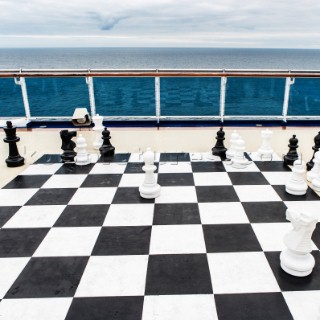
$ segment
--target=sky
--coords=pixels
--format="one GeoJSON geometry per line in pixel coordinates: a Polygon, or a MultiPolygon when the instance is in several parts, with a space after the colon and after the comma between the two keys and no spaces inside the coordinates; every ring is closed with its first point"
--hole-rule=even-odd
{"type": "Polygon", "coordinates": [[[213,47],[260,48],[320,48],[320,0],[170,0],[11,0],[0,0],[0,48],[13,47],[213,47]]]}

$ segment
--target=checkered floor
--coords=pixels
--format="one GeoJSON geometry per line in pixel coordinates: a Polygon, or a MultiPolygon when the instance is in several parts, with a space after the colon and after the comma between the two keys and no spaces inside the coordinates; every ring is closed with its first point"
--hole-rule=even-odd
{"type": "Polygon", "coordinates": [[[140,198],[138,189],[144,178],[142,158],[140,154],[117,154],[114,158],[81,167],[73,164],[61,164],[59,155],[46,155],[0,190],[0,319],[21,320],[86,320],[141,320],[200,320],[273,319],[320,320],[320,225],[313,234],[313,253],[316,263],[312,275],[298,279],[283,272],[279,265],[279,254],[284,249],[283,236],[292,226],[285,218],[286,207],[320,213],[320,198],[309,188],[305,196],[293,196],[286,193],[284,186],[291,171],[277,159],[261,161],[255,154],[248,155],[253,162],[244,170],[233,169],[229,164],[209,154],[165,153],[156,155],[157,179],[162,188],[160,197],[150,200],[140,198]]]}

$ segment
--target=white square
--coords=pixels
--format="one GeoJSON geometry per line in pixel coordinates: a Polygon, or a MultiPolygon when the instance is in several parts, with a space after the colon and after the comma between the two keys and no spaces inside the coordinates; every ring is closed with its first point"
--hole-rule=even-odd
{"type": "Polygon", "coordinates": [[[129,256],[94,256],[90,257],[87,265],[75,295],[77,297],[122,296],[144,296],[147,269],[148,259],[148,255],[131,255],[129,256]]]}
{"type": "Polygon", "coordinates": [[[223,164],[227,172],[260,172],[259,168],[258,168],[254,162],[250,162],[250,164],[246,167],[241,169],[235,168],[231,165],[232,161],[224,161],[223,164]]]}
{"type": "Polygon", "coordinates": [[[217,202],[215,203],[199,203],[199,210],[202,224],[227,224],[248,223],[249,221],[244,209],[240,202],[217,202]]]}
{"type": "Polygon", "coordinates": [[[105,226],[137,226],[152,225],[154,212],[154,204],[111,204],[103,224],[105,226]]]}
{"type": "Polygon", "coordinates": [[[196,203],[197,199],[195,187],[187,186],[185,187],[161,187],[161,191],[160,196],[155,199],[155,203],[196,203]]]}
{"type": "MultiPolygon", "coordinates": [[[[2,299],[13,284],[30,259],[31,258],[14,258],[10,257],[12,258],[0,258],[0,299],[2,299]]],[[[1,311],[0,314],[1,316],[1,311]]]]}
{"type": "MultiPolygon", "coordinates": [[[[142,185],[144,181],[145,174],[123,174],[120,181],[119,186],[122,187],[138,187],[142,185]]],[[[155,175],[155,179],[157,179],[157,175],[155,175]]]]}
{"type": "Polygon", "coordinates": [[[124,173],[126,167],[126,163],[96,163],[90,172],[90,174],[120,174],[124,173]]]}
{"type": "Polygon", "coordinates": [[[232,185],[232,183],[230,179],[228,174],[225,172],[201,172],[199,173],[193,173],[194,181],[196,186],[208,186],[227,185],[232,185]]]}
{"type": "Polygon", "coordinates": [[[52,163],[50,164],[41,164],[29,165],[29,167],[24,170],[20,175],[35,175],[54,174],[60,169],[63,164],[61,163],[52,163]]]}
{"type": "Polygon", "coordinates": [[[2,228],[45,228],[52,227],[63,211],[66,206],[64,205],[38,205],[36,206],[24,206],[20,208],[17,212],[2,228]]]}
{"type": "Polygon", "coordinates": [[[320,320],[320,291],[318,290],[316,291],[300,291],[284,292],[282,293],[292,315],[295,320],[320,320]]]}
{"type": "Polygon", "coordinates": [[[262,202],[273,201],[282,201],[278,194],[276,192],[272,187],[273,186],[265,185],[235,185],[234,188],[241,202],[259,202],[264,201],[262,202]]]}
{"type": "Polygon", "coordinates": [[[67,314],[71,304],[73,298],[41,298],[37,299],[6,299],[1,302],[0,307],[0,313],[3,320],[7,319],[14,320],[64,320],[67,314]]]}
{"type": "Polygon", "coordinates": [[[163,254],[202,253],[206,253],[206,249],[202,227],[201,225],[162,225],[160,226],[153,226],[152,229],[150,244],[150,254],[163,254]]]}
{"type": "Polygon", "coordinates": [[[179,320],[218,320],[215,303],[214,296],[210,294],[197,294],[195,295],[171,295],[149,296],[145,296],[144,301],[142,320],[172,320],[170,319],[179,320]]]}
{"type": "Polygon", "coordinates": [[[191,173],[192,171],[191,163],[189,162],[181,162],[177,161],[179,162],[161,162],[159,163],[158,172],[161,173],[191,173]]]}
{"type": "Polygon", "coordinates": [[[257,152],[250,152],[248,154],[253,161],[263,161],[267,162],[274,161],[281,161],[282,159],[274,152],[270,155],[259,155],[259,153],[257,152]]]}
{"type": "Polygon", "coordinates": [[[27,188],[25,189],[0,189],[0,205],[3,206],[22,206],[39,190],[36,188],[27,188]]]}
{"type": "Polygon", "coordinates": [[[41,188],[79,188],[88,175],[84,174],[65,174],[67,175],[61,174],[62,175],[58,174],[59,175],[54,175],[49,178],[41,188]]]}
{"type": "Polygon", "coordinates": [[[117,189],[116,187],[95,187],[91,188],[79,188],[73,196],[70,201],[69,204],[75,205],[98,204],[111,204],[117,189]]]}
{"type": "Polygon", "coordinates": [[[212,283],[213,291],[214,294],[243,293],[266,292],[280,292],[280,289],[275,278],[266,258],[263,252],[237,252],[233,253],[211,253],[207,255],[208,259],[212,283]]]}
{"type": "Polygon", "coordinates": [[[292,173],[290,172],[262,172],[262,173],[268,182],[272,185],[285,185],[287,182],[289,178],[292,173]]]}
{"type": "Polygon", "coordinates": [[[33,256],[35,257],[58,256],[89,256],[91,253],[101,229],[100,227],[63,227],[59,228],[52,228],[37,249],[33,256]]]}

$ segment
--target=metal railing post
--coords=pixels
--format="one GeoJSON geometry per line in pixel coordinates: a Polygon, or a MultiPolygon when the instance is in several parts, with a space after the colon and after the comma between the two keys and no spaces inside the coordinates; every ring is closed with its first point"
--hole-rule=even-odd
{"type": "Polygon", "coordinates": [[[160,121],[161,108],[160,103],[160,77],[155,77],[155,103],[157,123],[158,125],[160,121]]]}
{"type": "Polygon", "coordinates": [[[25,79],[25,78],[20,77],[18,78],[14,78],[15,84],[20,85],[21,87],[23,102],[25,111],[25,115],[27,119],[27,121],[29,121],[31,117],[30,108],[28,99],[27,90],[25,79]]]}
{"type": "Polygon", "coordinates": [[[289,101],[290,92],[290,88],[293,83],[294,85],[295,80],[294,78],[288,77],[286,78],[285,87],[284,97],[283,108],[282,114],[283,118],[283,122],[287,122],[287,117],[289,101]]]}
{"type": "Polygon", "coordinates": [[[91,117],[96,116],[95,98],[94,94],[94,90],[93,77],[86,77],[86,82],[88,86],[89,93],[89,97],[91,113],[91,117]]]}
{"type": "Polygon", "coordinates": [[[222,122],[224,121],[225,107],[225,101],[226,89],[227,77],[221,77],[220,95],[220,113],[219,111],[220,117],[220,121],[222,122]]]}

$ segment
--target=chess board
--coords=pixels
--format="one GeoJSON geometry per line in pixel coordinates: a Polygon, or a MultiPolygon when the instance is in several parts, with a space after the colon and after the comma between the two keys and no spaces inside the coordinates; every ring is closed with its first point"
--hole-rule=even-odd
{"type": "Polygon", "coordinates": [[[155,199],[147,200],[140,197],[138,189],[144,179],[142,154],[116,154],[114,158],[83,166],[60,163],[60,155],[45,155],[0,190],[0,319],[21,320],[88,320],[200,320],[275,319],[318,320],[320,316],[320,225],[313,234],[313,254],[316,264],[312,274],[302,279],[288,275],[279,267],[279,254],[284,249],[283,237],[292,227],[285,217],[286,208],[320,213],[320,197],[309,188],[305,196],[294,196],[286,193],[284,185],[291,171],[283,165],[279,158],[261,159],[255,154],[246,155],[251,162],[246,169],[235,169],[229,163],[207,153],[155,153],[156,178],[161,187],[161,195],[155,199]]]}

